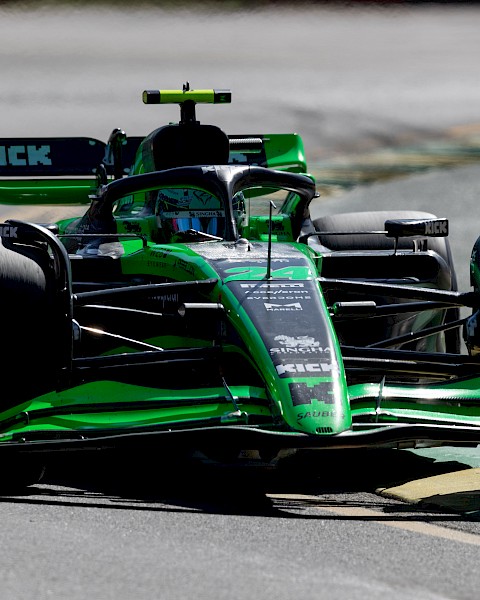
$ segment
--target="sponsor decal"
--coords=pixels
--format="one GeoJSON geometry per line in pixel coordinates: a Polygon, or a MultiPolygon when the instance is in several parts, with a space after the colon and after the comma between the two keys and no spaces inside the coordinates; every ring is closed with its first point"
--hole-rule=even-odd
{"type": "Polygon", "coordinates": [[[285,311],[299,311],[303,310],[301,303],[297,302],[285,304],[277,304],[264,302],[264,306],[267,311],[274,311],[278,312],[285,311]]]}
{"type": "Polygon", "coordinates": [[[296,347],[300,346],[305,347],[319,347],[320,343],[314,340],[314,338],[307,335],[294,337],[285,335],[279,335],[274,337],[274,341],[278,341],[279,343],[289,347],[296,347]]]}
{"type": "MultiPolygon", "coordinates": [[[[260,268],[255,266],[257,264],[265,265],[266,261],[265,257],[259,258],[254,258],[248,257],[248,265],[246,265],[244,259],[236,259],[235,257],[231,258],[229,256],[228,261],[231,264],[240,263],[243,265],[239,267],[233,267],[229,269],[225,269],[225,273],[233,273],[237,272],[241,269],[251,268],[255,269],[260,268]]],[[[272,258],[272,263],[291,263],[290,259],[272,258]]],[[[250,285],[256,287],[260,284],[257,283],[256,283],[250,285]]],[[[261,284],[267,287],[271,284],[268,283],[266,284],[261,284]]]]}
{"type": "Polygon", "coordinates": [[[274,337],[274,341],[278,342],[279,346],[277,347],[270,348],[270,354],[298,354],[302,355],[309,354],[330,354],[330,347],[321,347],[319,342],[312,337],[307,335],[299,336],[278,335],[274,337]]]}
{"type": "Polygon", "coordinates": [[[285,376],[313,373],[329,373],[336,369],[332,363],[321,362],[323,363],[289,363],[276,365],[276,369],[279,376],[285,376]]]}
{"type": "Polygon", "coordinates": [[[302,412],[297,414],[297,423],[304,419],[313,417],[314,418],[335,418],[337,412],[333,411],[323,410],[325,411],[318,411],[314,410],[312,411],[302,412]]]}
{"type": "MultiPolygon", "coordinates": [[[[268,293],[270,294],[264,295],[250,295],[246,296],[246,301],[268,300],[272,300],[272,294],[268,293]]],[[[282,295],[280,299],[285,300],[307,300],[311,299],[311,296],[307,295],[306,296],[289,294],[284,296],[282,295]]],[[[280,293],[280,294],[283,292],[276,292],[277,294],[280,293]]],[[[307,293],[309,292],[304,292],[307,293]]]]}
{"type": "Polygon", "coordinates": [[[11,238],[17,238],[17,227],[12,226],[8,225],[0,225],[0,237],[11,238]]]}
{"type": "Polygon", "coordinates": [[[241,284],[241,286],[244,290],[246,300],[251,301],[259,301],[272,300],[272,297],[279,296],[283,300],[311,300],[310,290],[304,289],[304,284],[286,283],[282,284],[275,284],[271,285],[267,284],[241,284]]]}
{"type": "Polygon", "coordinates": [[[163,261],[150,260],[146,262],[147,266],[152,268],[161,269],[166,271],[171,268],[171,264],[167,262],[163,261]]]}
{"type": "Polygon", "coordinates": [[[283,232],[284,230],[284,225],[283,221],[280,221],[272,220],[271,227],[272,225],[272,232],[283,232]]]}
{"type": "Polygon", "coordinates": [[[141,226],[139,222],[133,222],[124,220],[123,222],[126,230],[129,233],[140,233],[141,231],[141,226]]]}
{"type": "Polygon", "coordinates": [[[53,165],[49,155],[50,153],[50,145],[44,145],[38,146],[32,145],[14,145],[10,146],[0,146],[0,166],[18,166],[53,165]]]}
{"type": "Polygon", "coordinates": [[[160,302],[163,306],[170,304],[178,304],[179,302],[179,294],[177,293],[171,293],[173,294],[168,294],[156,295],[151,297],[152,300],[160,302]]]}
{"type": "Polygon", "coordinates": [[[171,211],[162,213],[163,217],[171,219],[186,218],[194,219],[195,218],[207,218],[224,217],[224,212],[220,210],[185,210],[181,211],[171,211]]]}
{"type": "Polygon", "coordinates": [[[164,258],[171,254],[172,250],[170,248],[166,248],[161,251],[152,250],[149,255],[154,258],[164,258]]]}
{"type": "Polygon", "coordinates": [[[448,220],[434,220],[436,221],[425,222],[425,235],[431,235],[448,236],[448,220]]]}
{"type": "Polygon", "coordinates": [[[295,382],[289,384],[289,388],[292,399],[293,406],[306,405],[311,405],[313,401],[320,402],[324,404],[333,404],[335,403],[331,382],[323,382],[310,386],[304,382],[295,382]]]}
{"type": "Polygon", "coordinates": [[[304,288],[304,283],[298,282],[300,283],[294,282],[285,282],[283,283],[241,283],[240,286],[242,288],[249,288],[260,289],[265,288],[269,290],[272,290],[277,288],[282,289],[300,288],[304,288]]]}
{"type": "MultiPolygon", "coordinates": [[[[201,166],[202,174],[207,174],[212,172],[213,173],[217,172],[217,167],[215,166],[201,166]]],[[[226,167],[222,165],[222,171],[225,171],[227,167],[226,167]]],[[[231,171],[232,170],[232,166],[228,169],[231,171]]]]}
{"type": "Polygon", "coordinates": [[[178,259],[173,266],[173,268],[178,268],[188,273],[193,276],[195,273],[195,265],[193,265],[187,261],[186,261],[182,259],[178,259]]]}

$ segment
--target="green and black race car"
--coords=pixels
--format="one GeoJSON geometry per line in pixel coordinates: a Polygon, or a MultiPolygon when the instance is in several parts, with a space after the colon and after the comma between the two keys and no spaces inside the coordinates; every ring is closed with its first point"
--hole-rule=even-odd
{"type": "Polygon", "coordinates": [[[181,90],[144,91],[142,100],[148,104],[176,103],[181,107],[180,122],[160,127],[144,137],[128,137],[120,128],[113,131],[107,144],[90,138],[34,138],[0,139],[0,202],[4,204],[79,204],[79,216],[46,225],[9,220],[1,225],[0,276],[2,311],[3,368],[0,413],[0,456],[16,465],[26,484],[35,480],[33,468],[53,453],[105,450],[146,451],[150,457],[165,447],[222,461],[255,461],[275,465],[281,457],[304,451],[365,447],[387,448],[480,443],[480,362],[476,356],[480,344],[475,321],[480,304],[478,247],[472,252],[472,291],[458,292],[448,239],[448,221],[427,213],[406,211],[342,214],[311,220],[309,206],[317,197],[315,179],[308,174],[302,141],[298,134],[226,135],[220,128],[197,121],[196,108],[199,103],[230,103],[228,90],[191,90],[188,84],[181,90]],[[459,307],[470,307],[472,317],[459,319],[459,307]],[[462,331],[470,353],[460,353],[462,331]]]}

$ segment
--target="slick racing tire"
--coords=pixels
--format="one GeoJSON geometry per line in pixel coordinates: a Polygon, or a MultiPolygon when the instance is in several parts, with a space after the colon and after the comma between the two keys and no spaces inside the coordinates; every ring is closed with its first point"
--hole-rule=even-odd
{"type": "MultiPolygon", "coordinates": [[[[394,249],[394,240],[382,234],[342,235],[335,235],[335,232],[376,231],[383,231],[387,219],[424,219],[437,218],[433,214],[421,211],[401,210],[397,211],[375,211],[343,213],[320,217],[313,221],[316,231],[327,231],[330,235],[318,236],[319,242],[331,251],[341,250],[350,251],[394,249]]],[[[450,270],[451,278],[451,291],[457,291],[457,281],[450,244],[447,238],[437,237],[439,238],[428,238],[427,243],[428,249],[437,253],[443,258],[450,270]]],[[[446,352],[460,353],[460,336],[459,327],[445,332],[446,352]]],[[[459,309],[453,308],[446,311],[445,322],[452,322],[459,319],[459,309]]],[[[398,249],[412,248],[412,241],[407,238],[401,238],[398,242],[398,249]]]]}
{"type": "Polygon", "coordinates": [[[52,316],[54,302],[53,291],[46,274],[46,256],[41,250],[27,246],[20,246],[18,251],[11,250],[0,243],[0,304],[2,308],[1,331],[3,345],[2,360],[2,384],[0,394],[0,411],[4,410],[46,392],[54,386],[55,370],[55,334],[52,316]]]}
{"type": "MultiPolygon", "coordinates": [[[[404,211],[378,211],[343,213],[317,218],[313,222],[317,231],[339,232],[344,231],[384,231],[385,220],[396,219],[428,219],[437,218],[433,214],[421,211],[402,210],[404,211]]],[[[331,250],[381,250],[394,248],[394,240],[381,234],[363,234],[358,236],[354,235],[331,235],[319,236],[319,241],[331,250]]],[[[456,279],[453,267],[453,260],[449,243],[447,238],[428,238],[428,249],[437,252],[445,261],[452,271],[452,289],[456,289],[456,279]]],[[[407,238],[400,238],[398,245],[399,249],[412,247],[412,241],[407,238]]]]}

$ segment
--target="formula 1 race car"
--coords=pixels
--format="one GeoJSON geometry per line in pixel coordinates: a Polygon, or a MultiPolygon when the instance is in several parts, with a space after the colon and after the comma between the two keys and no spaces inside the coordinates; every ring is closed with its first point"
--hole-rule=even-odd
{"type": "Polygon", "coordinates": [[[142,98],[146,104],[178,103],[180,122],[160,127],[144,137],[128,137],[122,129],[114,129],[107,144],[88,138],[21,138],[0,140],[1,204],[89,204],[76,218],[41,224],[10,219],[1,225],[0,270],[3,316],[3,367],[0,421],[0,454],[19,482],[34,483],[47,457],[55,453],[104,450],[147,453],[150,458],[164,448],[230,464],[247,460],[271,465],[296,452],[351,448],[397,448],[443,445],[477,445],[480,441],[480,336],[476,322],[480,305],[480,242],[473,249],[471,265],[472,291],[458,292],[448,238],[448,221],[428,213],[407,211],[350,213],[311,219],[308,205],[318,197],[314,178],[308,174],[302,140],[297,134],[227,135],[219,128],[197,122],[196,109],[198,103],[230,103],[228,90],[191,90],[187,83],[182,90],[146,90],[142,98]],[[460,319],[460,307],[467,307],[471,316],[460,319]],[[462,334],[469,352],[461,354],[462,334]]]}

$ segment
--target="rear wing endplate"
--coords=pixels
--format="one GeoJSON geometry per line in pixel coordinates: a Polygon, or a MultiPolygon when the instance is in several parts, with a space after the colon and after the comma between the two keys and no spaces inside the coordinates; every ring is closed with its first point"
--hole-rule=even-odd
{"type": "Polygon", "coordinates": [[[248,135],[229,135],[230,145],[230,164],[250,165],[301,173],[306,173],[307,169],[304,146],[301,137],[295,133],[286,134],[248,135]]]}
{"type": "MultiPolygon", "coordinates": [[[[97,139],[86,137],[45,137],[25,138],[0,138],[0,204],[31,205],[46,204],[85,204],[90,201],[89,196],[95,192],[97,185],[96,176],[101,165],[107,175],[114,175],[114,164],[108,144],[97,139]]],[[[124,170],[126,175],[134,159],[137,148],[143,138],[133,137],[126,140],[122,148],[122,163],[126,166],[124,170]]]]}
{"type": "MultiPolygon", "coordinates": [[[[69,137],[39,138],[0,138],[0,177],[25,177],[94,176],[100,164],[104,164],[108,173],[113,173],[113,164],[107,151],[107,144],[97,139],[85,137],[69,137]]],[[[127,139],[122,149],[123,159],[124,164],[130,166],[133,162],[136,150],[142,138],[133,137],[127,139]]]]}

